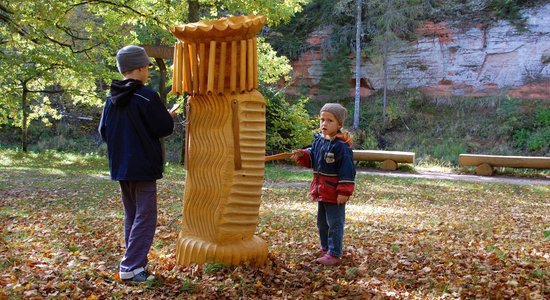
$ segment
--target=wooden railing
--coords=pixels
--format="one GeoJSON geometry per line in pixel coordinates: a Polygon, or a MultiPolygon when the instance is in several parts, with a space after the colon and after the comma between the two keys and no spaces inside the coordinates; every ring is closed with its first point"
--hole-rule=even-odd
{"type": "Polygon", "coordinates": [[[373,161],[382,162],[382,168],[386,170],[396,170],[398,166],[398,163],[414,163],[415,159],[415,153],[413,152],[392,151],[374,150],[353,150],[353,159],[356,161],[373,161]]]}
{"type": "Polygon", "coordinates": [[[459,154],[459,165],[463,167],[468,166],[476,166],[476,174],[480,175],[489,176],[493,174],[495,167],[527,168],[542,169],[550,169],[550,157],[513,156],[486,155],[474,154],[459,154]]]}

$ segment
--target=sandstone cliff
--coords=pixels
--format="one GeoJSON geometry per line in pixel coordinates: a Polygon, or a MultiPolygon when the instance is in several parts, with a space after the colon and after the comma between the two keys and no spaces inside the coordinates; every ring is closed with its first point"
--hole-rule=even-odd
{"type": "MultiPolygon", "coordinates": [[[[482,96],[506,93],[511,96],[527,99],[541,99],[550,100],[550,17],[550,3],[536,8],[527,9],[522,13],[526,18],[527,30],[521,31],[507,21],[500,21],[488,26],[477,25],[470,28],[463,28],[451,23],[424,23],[417,31],[418,39],[401,48],[391,51],[389,61],[388,89],[393,90],[419,88],[429,95],[449,95],[482,96]]],[[[317,85],[322,75],[322,54],[319,46],[328,35],[326,31],[317,31],[308,41],[313,50],[303,53],[297,61],[292,62],[294,73],[290,93],[298,93],[297,86],[305,84],[310,88],[310,96],[317,96],[317,85]]],[[[366,97],[375,89],[381,89],[383,84],[381,67],[365,58],[361,70],[361,94],[366,97]]],[[[350,77],[350,97],[354,94],[354,79],[350,77]]]]}

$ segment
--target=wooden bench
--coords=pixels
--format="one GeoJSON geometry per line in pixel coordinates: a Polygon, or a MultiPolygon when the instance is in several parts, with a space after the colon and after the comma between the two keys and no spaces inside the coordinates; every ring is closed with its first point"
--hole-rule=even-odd
{"type": "Polygon", "coordinates": [[[527,168],[542,169],[550,169],[550,157],[539,157],[517,156],[481,155],[477,154],[459,154],[459,166],[476,166],[476,175],[492,176],[495,167],[527,168]]]}
{"type": "Polygon", "coordinates": [[[353,159],[356,161],[375,161],[382,162],[382,168],[385,170],[397,170],[397,163],[414,163],[415,159],[415,153],[413,152],[389,151],[377,150],[353,150],[353,159]]]}

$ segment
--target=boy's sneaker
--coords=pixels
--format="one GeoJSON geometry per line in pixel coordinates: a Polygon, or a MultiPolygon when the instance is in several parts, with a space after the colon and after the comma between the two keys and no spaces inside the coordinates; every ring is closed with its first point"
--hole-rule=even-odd
{"type": "Polygon", "coordinates": [[[123,282],[128,283],[138,283],[150,281],[154,280],[155,278],[153,275],[146,271],[142,271],[133,277],[128,279],[122,279],[123,282]]]}
{"type": "Polygon", "coordinates": [[[325,266],[335,266],[340,264],[341,263],[341,259],[337,257],[331,255],[327,253],[323,256],[317,259],[316,258],[316,262],[325,266]]]}

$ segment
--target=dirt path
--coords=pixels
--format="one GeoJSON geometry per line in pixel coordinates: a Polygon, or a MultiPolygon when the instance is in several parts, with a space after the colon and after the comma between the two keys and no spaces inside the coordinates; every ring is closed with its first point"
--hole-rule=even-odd
{"type": "MultiPolygon", "coordinates": [[[[513,177],[511,176],[501,176],[497,175],[493,176],[483,176],[464,174],[425,171],[421,171],[414,173],[399,171],[386,171],[378,169],[362,169],[357,169],[357,174],[364,174],[376,176],[381,176],[424,179],[439,180],[468,181],[466,182],[501,183],[523,185],[545,185],[550,186],[550,177],[542,178],[513,177]]],[[[285,183],[275,182],[265,182],[263,186],[306,186],[310,183],[302,182],[289,182],[285,183]]],[[[289,169],[295,169],[299,172],[305,169],[292,166],[288,166],[289,169]]]]}
{"type": "Polygon", "coordinates": [[[463,174],[432,172],[425,172],[411,173],[396,171],[384,171],[372,170],[358,170],[357,174],[367,174],[371,175],[395,177],[414,178],[424,179],[443,180],[465,181],[472,182],[495,183],[504,183],[522,185],[550,185],[550,178],[530,178],[522,177],[498,176],[483,176],[463,174]]]}

